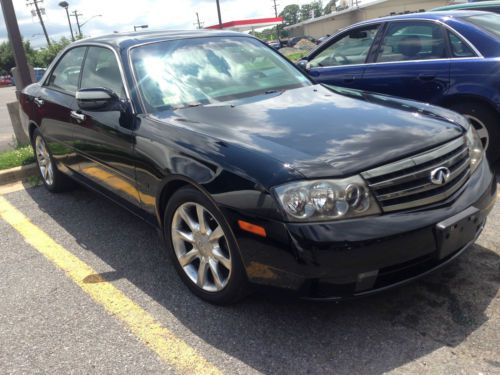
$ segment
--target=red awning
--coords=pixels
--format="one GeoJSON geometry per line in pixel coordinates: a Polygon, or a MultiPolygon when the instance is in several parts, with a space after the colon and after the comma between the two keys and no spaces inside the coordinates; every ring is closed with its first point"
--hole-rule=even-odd
{"type": "Polygon", "coordinates": [[[279,17],[275,18],[263,18],[257,19],[241,20],[226,22],[220,26],[219,24],[207,27],[207,29],[226,29],[230,30],[243,32],[244,31],[251,31],[251,30],[265,27],[274,26],[282,23],[283,18],[279,17]]]}

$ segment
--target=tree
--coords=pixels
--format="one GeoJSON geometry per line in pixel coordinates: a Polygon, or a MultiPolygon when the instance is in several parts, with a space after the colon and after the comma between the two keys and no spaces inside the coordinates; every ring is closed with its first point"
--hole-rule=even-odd
{"type": "MultiPolygon", "coordinates": [[[[47,67],[62,49],[71,43],[67,38],[63,37],[58,41],[53,40],[51,46],[37,50],[33,49],[29,41],[23,41],[25,51],[28,62],[32,67],[47,67]]],[[[10,74],[11,68],[15,67],[15,62],[10,42],[7,41],[0,44],[0,75],[10,74]]]]}
{"type": "Polygon", "coordinates": [[[323,13],[324,15],[329,14],[336,11],[336,6],[337,0],[330,0],[327,4],[323,9],[323,13]]]}
{"type": "Polygon", "coordinates": [[[323,13],[322,1],[318,0],[310,3],[309,4],[305,4],[300,8],[301,20],[302,21],[312,18],[313,13],[315,18],[316,17],[320,17],[323,13]]]}
{"type": "Polygon", "coordinates": [[[291,5],[287,5],[279,15],[279,16],[283,18],[285,26],[287,26],[295,24],[299,22],[300,20],[300,9],[299,5],[295,4],[289,4],[291,5]]]}
{"type": "MultiPolygon", "coordinates": [[[[15,66],[15,61],[11,45],[9,41],[6,41],[0,44],[0,75],[10,74],[11,69],[15,66]]],[[[35,55],[37,51],[32,48],[29,41],[23,41],[23,44],[28,61],[31,65],[31,61],[35,55]]]]}

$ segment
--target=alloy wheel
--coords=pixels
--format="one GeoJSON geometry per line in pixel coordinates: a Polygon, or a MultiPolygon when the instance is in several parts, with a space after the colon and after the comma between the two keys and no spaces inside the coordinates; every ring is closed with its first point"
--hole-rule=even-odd
{"type": "Polygon", "coordinates": [[[228,249],[227,239],[222,227],[208,209],[199,203],[187,202],[178,207],[173,216],[171,227],[171,238],[176,257],[182,269],[193,283],[206,292],[218,292],[225,288],[231,275],[232,265],[231,255],[228,249]]]}
{"type": "Polygon", "coordinates": [[[36,156],[41,175],[47,185],[53,185],[54,181],[54,171],[50,156],[46,146],[46,144],[42,137],[38,136],[35,142],[35,148],[36,156]]]}
{"type": "Polygon", "coordinates": [[[464,115],[474,127],[476,130],[480,138],[483,145],[484,150],[488,150],[487,149],[489,145],[489,139],[490,139],[488,130],[485,124],[480,120],[476,117],[471,115],[465,114],[467,115],[464,115]]]}

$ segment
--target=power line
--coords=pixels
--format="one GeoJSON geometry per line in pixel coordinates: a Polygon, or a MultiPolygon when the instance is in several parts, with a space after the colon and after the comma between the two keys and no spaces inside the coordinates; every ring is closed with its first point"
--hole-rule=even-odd
{"type": "Polygon", "coordinates": [[[32,11],[32,13],[36,13],[38,17],[44,33],[48,46],[51,46],[51,44],[45,25],[42,17],[42,13],[46,13],[44,8],[39,8],[38,4],[43,2],[43,0],[32,0],[32,2],[28,2],[30,1],[28,0],[26,4],[26,6],[30,7],[31,6],[35,6],[35,11],[32,11]]]}

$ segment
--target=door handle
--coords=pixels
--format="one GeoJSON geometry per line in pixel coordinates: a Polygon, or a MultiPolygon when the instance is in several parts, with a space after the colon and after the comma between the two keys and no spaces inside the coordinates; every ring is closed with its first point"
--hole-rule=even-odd
{"type": "Polygon", "coordinates": [[[344,82],[349,83],[354,82],[356,80],[356,76],[352,75],[353,76],[345,76],[343,79],[344,82]]]}
{"type": "Polygon", "coordinates": [[[39,107],[40,107],[44,104],[44,100],[41,99],[37,97],[35,97],[33,101],[34,101],[35,104],[39,107]]]}
{"type": "Polygon", "coordinates": [[[85,120],[86,118],[87,117],[83,114],[76,111],[71,111],[70,115],[71,117],[79,122],[81,122],[85,120]]]}
{"type": "Polygon", "coordinates": [[[426,81],[434,80],[436,77],[436,75],[434,74],[421,74],[417,77],[421,80],[426,81]]]}

